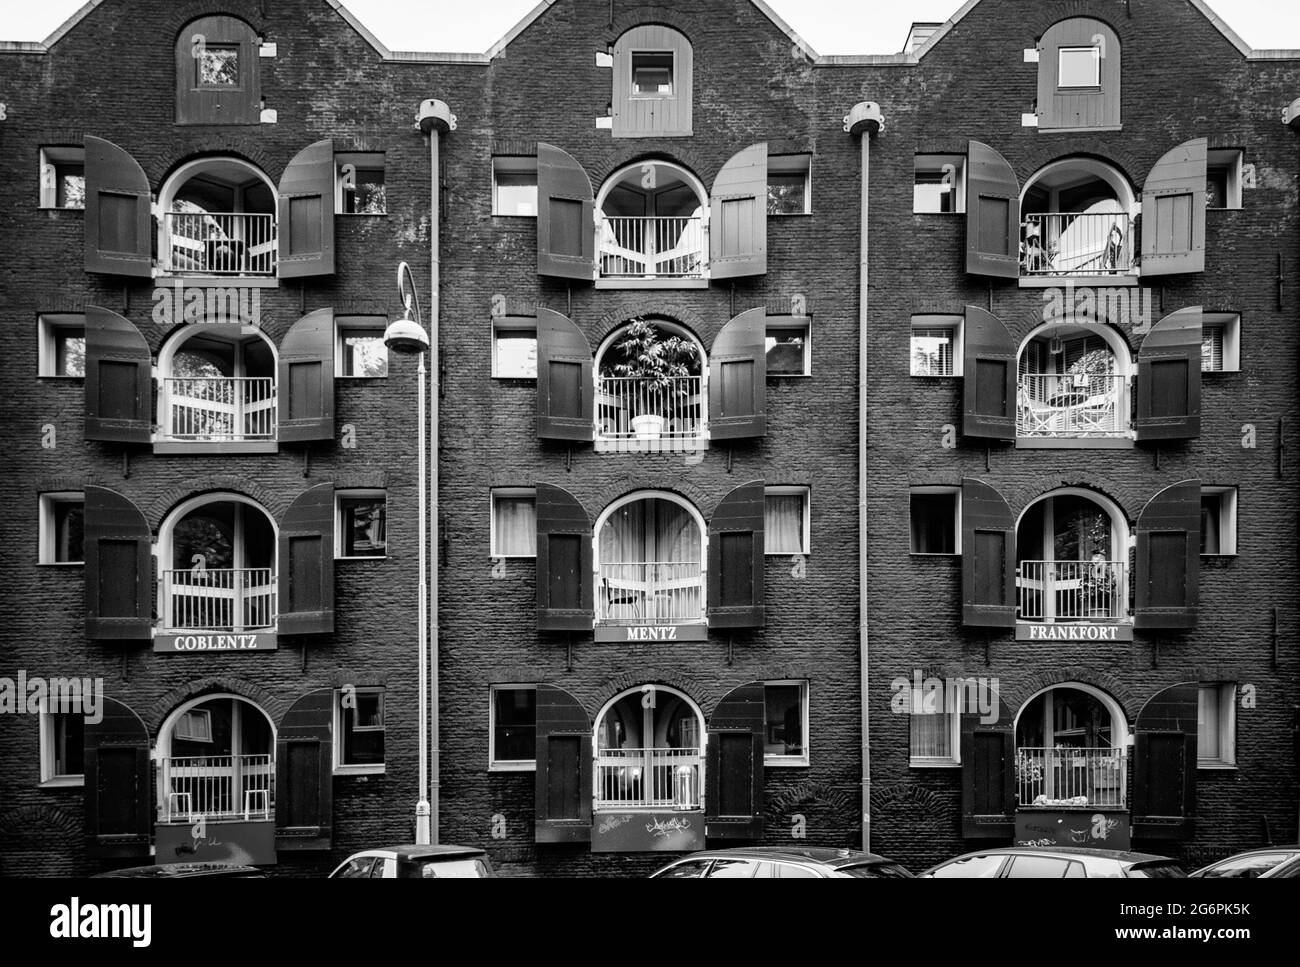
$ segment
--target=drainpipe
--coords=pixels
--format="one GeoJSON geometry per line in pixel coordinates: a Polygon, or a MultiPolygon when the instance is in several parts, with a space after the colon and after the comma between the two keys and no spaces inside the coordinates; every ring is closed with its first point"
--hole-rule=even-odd
{"type": "Polygon", "coordinates": [[[844,119],[843,131],[860,138],[861,152],[860,244],[859,392],[858,407],[859,418],[858,439],[859,450],[858,469],[859,555],[859,641],[862,761],[861,772],[861,838],[863,851],[870,851],[871,816],[870,723],[868,593],[868,560],[869,534],[867,506],[868,377],[869,265],[869,196],[871,136],[884,130],[884,120],[878,104],[871,102],[859,102],[844,119]]]}
{"type": "MultiPolygon", "coordinates": [[[[1300,97],[1284,108],[1282,114],[1282,121],[1295,132],[1300,133],[1300,97]]],[[[1300,727],[1300,707],[1293,707],[1293,741],[1300,742],[1300,734],[1296,734],[1300,727]]],[[[1278,290],[1279,308],[1283,307],[1282,277],[1282,269],[1279,263],[1278,272],[1278,290]]],[[[1274,654],[1276,662],[1277,648],[1276,638],[1277,632],[1277,625],[1275,616],[1274,629],[1274,654]]],[[[1297,816],[1297,836],[1300,836],[1300,812],[1297,816]]],[[[1297,751],[1297,762],[1300,763],[1300,751],[1297,751]]],[[[1279,464],[1278,473],[1282,473],[1282,468],[1279,464]]]]}
{"type": "Polygon", "coordinates": [[[429,768],[430,843],[439,844],[440,739],[439,726],[439,484],[440,314],[440,142],[442,133],[456,130],[457,119],[444,101],[429,99],[421,103],[417,119],[419,129],[429,137],[431,182],[429,241],[430,257],[430,293],[427,323],[430,341],[429,418],[429,555],[430,559],[428,603],[429,651],[429,768]]]}

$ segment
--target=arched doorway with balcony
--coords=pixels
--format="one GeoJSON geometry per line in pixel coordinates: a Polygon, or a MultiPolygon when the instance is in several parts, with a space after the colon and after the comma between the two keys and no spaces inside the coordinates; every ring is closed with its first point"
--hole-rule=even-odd
{"type": "Polygon", "coordinates": [[[1103,446],[1134,439],[1131,421],[1131,382],[1135,368],[1129,347],[1123,336],[1109,325],[1097,323],[1085,316],[1073,316],[1043,324],[1032,331],[1019,347],[1018,366],[1016,437],[1021,446],[1052,446],[1066,440],[1081,441],[1074,444],[1103,446]]]}
{"type": "Polygon", "coordinates": [[[598,214],[598,278],[642,283],[655,280],[706,279],[707,242],[705,224],[710,200],[702,182],[683,166],[666,160],[648,159],[623,167],[604,182],[595,201],[598,214]]]}
{"type": "Polygon", "coordinates": [[[650,683],[625,690],[604,704],[594,723],[594,811],[627,810],[697,811],[702,805],[705,721],[700,708],[682,691],[667,685],[650,683]]]}
{"type": "Polygon", "coordinates": [[[1105,691],[1085,683],[1070,682],[1041,689],[1021,705],[1015,717],[1016,779],[1018,808],[1053,808],[1124,809],[1127,805],[1127,771],[1126,750],[1130,742],[1128,721],[1121,705],[1105,691]]]}
{"type": "Polygon", "coordinates": [[[1091,157],[1064,158],[1048,164],[1028,179],[1021,193],[1021,275],[1105,277],[1134,274],[1136,250],[1133,231],[1137,197],[1127,177],[1110,164],[1091,157]]]}
{"type": "Polygon", "coordinates": [[[276,189],[268,177],[254,165],[233,156],[217,156],[194,159],[179,166],[159,190],[159,259],[165,272],[178,275],[213,276],[275,276],[277,263],[276,189]]]}
{"type": "Polygon", "coordinates": [[[708,411],[707,358],[703,344],[690,330],[664,316],[640,316],[630,319],[607,336],[595,353],[595,396],[596,444],[598,450],[632,449],[653,451],[676,447],[696,449],[705,443],[708,411]]]}
{"type": "Polygon", "coordinates": [[[277,354],[274,346],[258,326],[239,320],[182,326],[162,346],[157,357],[160,376],[158,409],[160,442],[191,445],[228,444],[273,446],[276,439],[277,398],[276,393],[277,354]]]}

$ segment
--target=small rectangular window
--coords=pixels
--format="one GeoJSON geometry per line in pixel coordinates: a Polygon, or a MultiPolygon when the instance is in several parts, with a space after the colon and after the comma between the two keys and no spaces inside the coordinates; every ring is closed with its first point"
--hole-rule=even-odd
{"type": "Polygon", "coordinates": [[[196,86],[200,88],[223,88],[238,87],[240,82],[240,45],[227,45],[209,44],[196,49],[194,56],[196,67],[196,86]]]}
{"type": "Polygon", "coordinates": [[[1237,552],[1236,542],[1237,522],[1237,488],[1233,487],[1202,486],[1200,554],[1208,556],[1234,556],[1237,552]]]}
{"type": "Polygon", "coordinates": [[[497,157],[493,159],[493,216],[536,217],[538,213],[537,158],[497,157]]]}
{"type": "Polygon", "coordinates": [[[912,489],[910,497],[911,539],[911,554],[954,555],[960,553],[959,541],[960,491],[952,487],[922,487],[912,489]]]}
{"type": "Polygon", "coordinates": [[[809,491],[807,487],[770,487],[765,489],[765,554],[770,555],[805,555],[809,553],[810,510],[809,491]]]}
{"type": "Polygon", "coordinates": [[[909,700],[909,763],[911,767],[951,767],[959,764],[959,729],[960,717],[955,711],[944,708],[941,690],[937,694],[937,702],[933,708],[926,705],[925,696],[921,696],[921,708],[912,708],[913,700],[909,700]]]}
{"type": "Polygon", "coordinates": [[[84,735],[85,719],[83,714],[76,712],[54,712],[42,710],[40,720],[41,783],[52,785],[82,785],[84,780],[84,735]]]}
{"type": "Polygon", "coordinates": [[[492,558],[536,557],[536,498],[534,490],[521,488],[493,490],[492,497],[490,546],[492,558]]]}
{"type": "Polygon", "coordinates": [[[765,683],[765,714],[764,759],[766,766],[804,766],[809,765],[808,686],[806,681],[774,681],[765,683]]]}
{"type": "Polygon", "coordinates": [[[491,687],[489,769],[502,771],[515,770],[531,770],[535,768],[536,717],[536,687],[531,685],[496,685],[491,687]]]}
{"type": "Polygon", "coordinates": [[[537,338],[534,320],[495,319],[493,323],[492,344],[492,377],[504,379],[535,379],[537,375],[537,338]]]}
{"type": "Polygon", "coordinates": [[[383,320],[370,317],[341,317],[336,322],[338,337],[336,348],[336,377],[353,378],[385,378],[388,371],[388,351],[384,341],[386,324],[383,320]]]}
{"type": "Polygon", "coordinates": [[[383,688],[368,687],[358,688],[350,686],[337,690],[335,707],[335,771],[372,772],[383,771],[385,760],[385,697],[383,688]]]}
{"type": "Polygon", "coordinates": [[[914,213],[960,213],[965,211],[965,157],[961,155],[916,155],[914,162],[914,213]]]}
{"type": "Polygon", "coordinates": [[[631,59],[632,79],[632,93],[634,97],[659,97],[672,96],[674,92],[674,53],[670,52],[634,52],[631,59]]]}
{"type": "Polygon", "coordinates": [[[810,188],[811,156],[806,155],[773,156],[768,159],[768,214],[777,216],[810,214],[811,210],[811,192],[810,188]]]}
{"type": "Polygon", "coordinates": [[[83,539],[84,515],[84,499],[82,493],[50,493],[40,495],[40,527],[39,562],[43,564],[80,564],[84,562],[83,539]]]}
{"type": "Polygon", "coordinates": [[[1198,768],[1235,767],[1235,727],[1236,685],[1231,683],[1215,683],[1199,685],[1197,750],[1198,768]]]}
{"type": "Polygon", "coordinates": [[[811,376],[811,355],[810,322],[805,318],[801,320],[796,317],[769,317],[766,333],[766,371],[768,376],[811,376]]]}
{"type": "Polygon", "coordinates": [[[43,147],[40,151],[40,204],[41,208],[80,210],[85,208],[85,153],[82,147],[43,147]]]}
{"type": "Polygon", "coordinates": [[[47,315],[39,317],[38,326],[38,375],[42,377],[58,377],[79,378],[85,376],[85,340],[84,317],[79,315],[47,315]]]}
{"type": "Polygon", "coordinates": [[[1099,88],[1101,83],[1101,62],[1099,47],[1088,47],[1063,47],[1059,49],[1058,88],[1099,88]]]}
{"type": "Polygon", "coordinates": [[[387,205],[385,181],[385,154],[378,152],[340,153],[335,156],[337,174],[336,212],[343,214],[368,215],[382,215],[387,213],[387,205]]]}
{"type": "Polygon", "coordinates": [[[910,374],[915,377],[949,377],[961,375],[961,363],[963,352],[961,342],[963,320],[958,316],[916,315],[911,319],[910,374]]]}
{"type": "Polygon", "coordinates": [[[211,711],[204,709],[193,709],[181,714],[173,729],[173,739],[199,743],[213,743],[211,711]]]}
{"type": "Polygon", "coordinates": [[[1240,368],[1240,315],[1228,313],[1204,313],[1202,322],[1202,372],[1237,372],[1240,368]]]}
{"type": "Polygon", "coordinates": [[[1217,149],[1208,152],[1206,174],[1206,209],[1220,209],[1233,210],[1242,208],[1243,152],[1237,149],[1217,149]]]}
{"type": "Polygon", "coordinates": [[[338,556],[345,558],[381,558],[386,556],[386,495],[381,491],[340,491],[337,496],[338,556]]]}

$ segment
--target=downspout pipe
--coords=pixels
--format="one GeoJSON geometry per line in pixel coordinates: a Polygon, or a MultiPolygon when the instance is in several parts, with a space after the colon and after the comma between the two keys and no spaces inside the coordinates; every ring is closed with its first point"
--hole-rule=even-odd
{"type": "Polygon", "coordinates": [[[859,301],[858,496],[859,534],[859,644],[861,720],[861,849],[869,852],[871,848],[871,791],[868,584],[869,525],[867,507],[867,458],[869,415],[868,381],[869,361],[869,272],[870,148],[872,136],[884,131],[884,119],[878,104],[869,101],[856,104],[844,119],[843,130],[852,136],[860,138],[861,162],[859,301]]]}
{"type": "MultiPolygon", "coordinates": [[[[1282,122],[1295,132],[1300,133],[1300,98],[1296,98],[1282,110],[1282,122]]],[[[1294,728],[1300,728],[1300,708],[1293,708],[1293,714],[1294,728]]],[[[1297,815],[1297,830],[1300,831],[1300,811],[1297,815]]],[[[1279,288],[1279,300],[1282,294],[1279,288]]],[[[1282,274],[1279,266],[1279,276],[1282,274]]],[[[1276,636],[1276,621],[1274,632],[1276,636]]],[[[1300,763],[1300,756],[1296,759],[1300,763]]],[[[1279,278],[1279,287],[1282,282],[1279,278]]],[[[1279,302],[1279,307],[1283,303],[1279,302]]]]}
{"type": "Polygon", "coordinates": [[[440,703],[439,698],[439,463],[440,335],[440,245],[441,223],[440,146],[442,133],[456,130],[458,120],[444,101],[429,98],[421,103],[417,119],[418,128],[429,137],[431,188],[429,238],[430,260],[430,293],[427,323],[430,339],[429,412],[429,582],[428,600],[429,628],[429,789],[428,796],[431,818],[431,844],[439,844],[440,741],[439,720],[440,703]]]}

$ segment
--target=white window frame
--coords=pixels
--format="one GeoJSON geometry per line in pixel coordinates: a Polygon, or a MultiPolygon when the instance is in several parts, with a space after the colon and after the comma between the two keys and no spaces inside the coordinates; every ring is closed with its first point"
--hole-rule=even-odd
{"type": "Polygon", "coordinates": [[[949,379],[964,376],[964,319],[961,315],[938,314],[916,314],[911,316],[908,346],[908,373],[912,378],[923,379],[949,379]],[[934,375],[913,372],[914,358],[914,347],[913,340],[917,331],[925,330],[949,330],[952,335],[952,372],[948,374],[934,375]]]}
{"type": "Polygon", "coordinates": [[[499,336],[503,333],[519,334],[528,332],[536,342],[537,338],[536,319],[531,317],[494,317],[492,321],[491,346],[491,375],[492,379],[515,380],[536,380],[536,372],[531,376],[524,375],[502,374],[498,368],[498,359],[497,344],[499,336]]]}
{"type": "Polygon", "coordinates": [[[357,488],[355,489],[340,489],[335,492],[335,560],[387,560],[387,491],[383,489],[369,488],[357,488]],[[382,500],[385,506],[385,545],[383,554],[357,555],[344,555],[344,514],[343,501],[355,499],[370,500],[382,500]]]}
{"type": "Polygon", "coordinates": [[[764,487],[764,493],[765,505],[764,510],[766,514],[766,498],[770,496],[802,496],[803,502],[801,549],[795,552],[785,551],[768,551],[766,545],[766,530],[764,557],[784,557],[809,556],[811,552],[811,509],[810,486],[788,486],[778,485],[764,487]]]}
{"type": "Polygon", "coordinates": [[[383,217],[389,214],[387,200],[387,169],[385,152],[350,152],[335,154],[335,213],[341,215],[364,217],[383,217]],[[362,171],[378,171],[382,173],[385,190],[385,211],[381,213],[375,212],[345,212],[344,166],[349,164],[354,165],[358,173],[362,171]]]}
{"type": "Polygon", "coordinates": [[[56,715],[49,710],[42,701],[39,717],[40,786],[46,788],[69,787],[84,787],[84,774],[64,774],[57,772],[55,732],[56,715]]]}
{"type": "MultiPolygon", "coordinates": [[[[336,687],[333,691],[333,775],[376,775],[385,773],[388,751],[387,736],[385,736],[384,762],[364,764],[343,764],[344,749],[343,734],[345,719],[343,714],[342,701],[343,689],[336,687]]],[[[385,723],[381,726],[365,726],[352,729],[356,731],[387,731],[385,687],[380,686],[354,686],[353,695],[379,694],[381,720],[385,723]]]]}
{"type": "Polygon", "coordinates": [[[84,147],[66,146],[40,147],[39,154],[38,182],[39,188],[39,205],[41,209],[65,211],[83,211],[84,207],[59,206],[57,202],[58,184],[57,168],[64,165],[82,166],[84,179],[85,157],[84,147]],[[54,169],[54,177],[48,184],[45,176],[47,169],[54,169]]]}
{"type": "Polygon", "coordinates": [[[520,487],[491,488],[489,496],[490,536],[489,549],[491,559],[498,560],[514,559],[531,560],[536,558],[536,547],[533,554],[529,555],[516,554],[510,555],[497,553],[497,498],[529,498],[533,500],[536,514],[536,489],[520,487]]]}
{"type": "MultiPolygon", "coordinates": [[[[909,768],[932,768],[945,769],[961,767],[961,730],[960,725],[961,717],[959,712],[945,709],[943,712],[929,713],[909,711],[908,720],[909,768]],[[912,720],[918,715],[927,715],[946,716],[949,720],[951,756],[916,756],[911,754],[912,742],[912,720]]],[[[908,689],[912,687],[909,682],[908,689]]]]}
{"type": "Polygon", "coordinates": [[[84,492],[60,492],[40,493],[39,502],[39,523],[38,564],[45,566],[53,566],[80,567],[84,565],[84,492]],[[55,551],[55,543],[57,539],[57,532],[55,516],[55,505],[61,503],[73,503],[83,505],[83,559],[78,561],[57,561],[55,551]]]}
{"type": "Polygon", "coordinates": [[[1227,171],[1225,204],[1207,209],[1212,211],[1227,210],[1239,210],[1243,208],[1243,168],[1244,152],[1240,149],[1212,149],[1207,153],[1207,170],[1213,168],[1223,168],[1227,171]]]}
{"type": "Polygon", "coordinates": [[[803,753],[799,755],[780,755],[764,752],[764,767],[791,768],[806,767],[810,766],[810,733],[810,693],[809,682],[803,679],[764,680],[764,746],[767,740],[766,689],[770,686],[797,686],[799,690],[802,725],[802,743],[803,753]]]}
{"type": "Polygon", "coordinates": [[[1225,312],[1207,312],[1202,315],[1203,329],[1218,328],[1222,331],[1221,367],[1217,369],[1202,369],[1202,374],[1240,372],[1240,336],[1241,326],[1239,313],[1225,312]]]}
{"type": "MultiPolygon", "coordinates": [[[[808,316],[768,316],[766,325],[765,334],[773,330],[804,330],[804,339],[802,373],[768,373],[768,378],[781,379],[803,378],[812,377],[812,349],[811,345],[812,325],[812,319],[808,316]]],[[[768,349],[765,344],[765,354],[768,349]]]]}
{"type": "Polygon", "coordinates": [[[536,219],[540,201],[540,195],[535,195],[534,211],[531,215],[501,211],[498,202],[498,189],[497,174],[502,173],[514,175],[529,174],[533,175],[533,187],[537,190],[538,172],[536,156],[493,156],[491,167],[491,209],[493,217],[528,218],[536,219]]]}
{"type": "Polygon", "coordinates": [[[38,376],[44,378],[69,379],[83,379],[84,376],[58,373],[57,338],[61,330],[79,330],[84,340],[85,334],[85,315],[70,313],[41,314],[38,318],[38,376]]]}
{"type": "Polygon", "coordinates": [[[174,724],[171,733],[171,740],[175,740],[202,743],[213,743],[212,732],[211,709],[191,708],[181,713],[174,724]],[[195,722],[204,722],[202,734],[195,731],[186,731],[187,726],[195,722]]]}
{"type": "Polygon", "coordinates": [[[1101,89],[1102,83],[1102,61],[1099,48],[1091,45],[1063,45],[1056,50],[1058,54],[1056,68],[1056,90],[1061,91],[1088,91],[1101,89]],[[1062,67],[1065,54],[1085,52],[1090,52],[1093,58],[1094,72],[1094,79],[1091,83],[1067,85],[1063,83],[1063,74],[1062,67]]]}
{"type": "Polygon", "coordinates": [[[967,159],[964,154],[936,154],[921,153],[914,155],[913,178],[913,214],[940,215],[964,215],[966,211],[966,169],[967,159]],[[954,205],[952,212],[930,211],[917,209],[915,195],[916,177],[919,172],[933,172],[942,173],[943,167],[948,164],[953,164],[955,171],[952,194],[954,205]]]}
{"type": "Polygon", "coordinates": [[[676,49],[639,48],[628,51],[628,95],[630,100],[669,100],[677,98],[679,89],[679,60],[676,49]],[[670,77],[670,93],[638,93],[635,89],[635,60],[639,55],[668,56],[671,60],[670,77]]]}
{"type": "Polygon", "coordinates": [[[914,557],[941,558],[961,557],[962,551],[962,509],[961,490],[960,486],[942,485],[918,486],[909,488],[909,509],[908,522],[909,554],[914,557]],[[912,547],[911,497],[914,495],[951,495],[954,499],[954,515],[953,519],[954,533],[954,549],[952,553],[917,551],[912,547]]]}
{"type": "Polygon", "coordinates": [[[358,380],[386,379],[388,371],[391,367],[391,353],[386,350],[386,361],[385,374],[381,376],[369,376],[345,373],[344,361],[346,354],[345,338],[351,335],[376,334],[382,342],[388,324],[386,318],[375,316],[345,316],[335,318],[335,379],[358,380]]]}
{"type": "Polygon", "coordinates": [[[520,760],[500,760],[496,759],[495,740],[496,695],[498,691],[518,691],[523,690],[536,691],[536,684],[522,683],[518,684],[491,684],[489,690],[488,766],[488,772],[536,772],[536,759],[520,760]]]}
{"type": "Polygon", "coordinates": [[[1219,552],[1202,554],[1203,557],[1237,557],[1237,534],[1238,490],[1237,486],[1228,486],[1206,485],[1201,488],[1202,497],[1209,496],[1219,496],[1220,516],[1219,522],[1220,540],[1220,548],[1219,552]]]}
{"type": "Polygon", "coordinates": [[[768,156],[768,174],[802,174],[804,178],[804,203],[802,212],[778,213],[769,213],[769,217],[793,217],[812,214],[812,183],[811,179],[812,155],[805,153],[768,156]]]}
{"type": "Polygon", "coordinates": [[[1200,751],[1202,744],[1198,741],[1197,769],[1233,769],[1237,768],[1236,757],[1236,704],[1237,687],[1235,683],[1211,682],[1198,684],[1198,740],[1201,725],[1199,712],[1201,694],[1211,688],[1217,691],[1219,722],[1219,745],[1225,754],[1217,758],[1200,758],[1200,751]]]}

